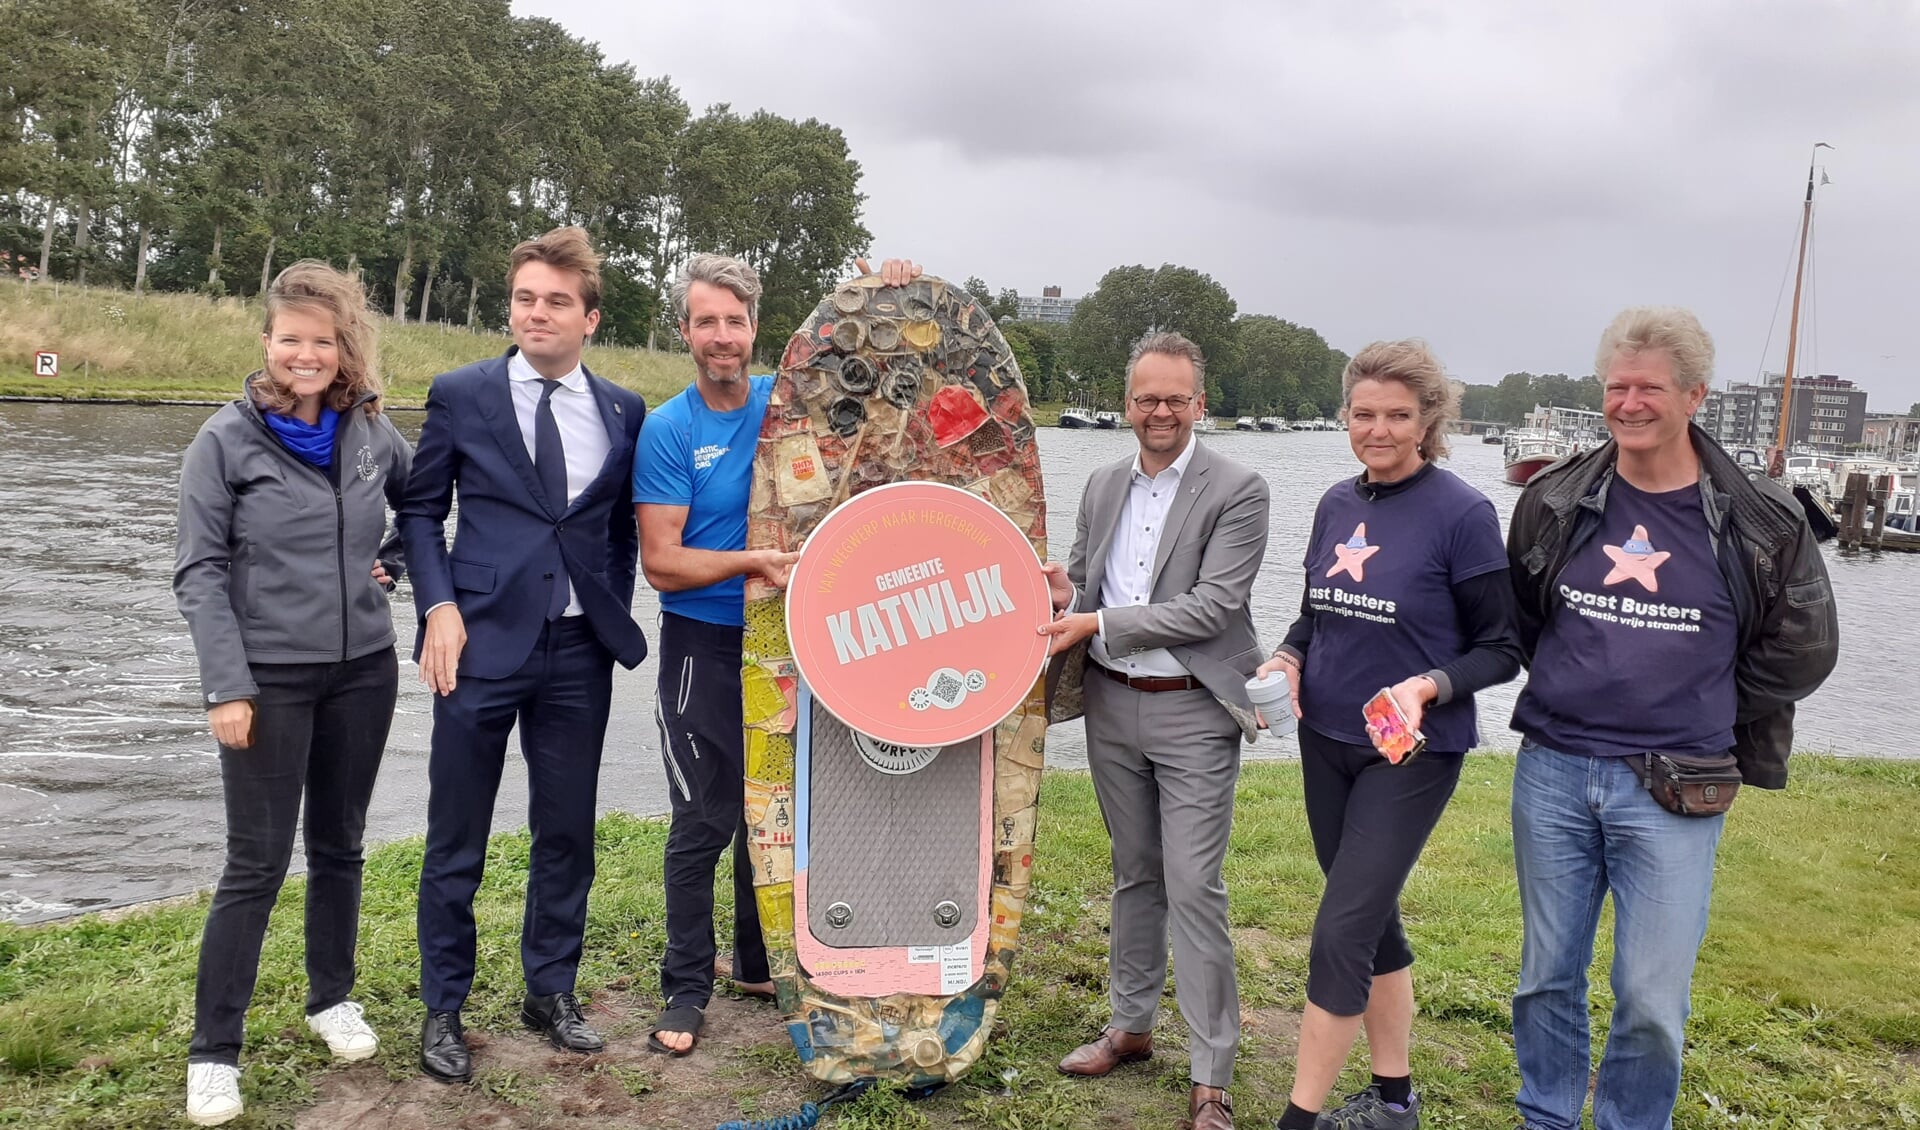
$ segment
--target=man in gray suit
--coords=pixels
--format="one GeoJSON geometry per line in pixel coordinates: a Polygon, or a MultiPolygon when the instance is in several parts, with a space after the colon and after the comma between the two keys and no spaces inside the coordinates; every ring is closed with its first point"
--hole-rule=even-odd
{"type": "Polygon", "coordinates": [[[1069,563],[1045,565],[1057,616],[1042,631],[1052,636],[1048,685],[1051,722],[1084,714],[1090,771],[1111,842],[1115,881],[1110,934],[1111,1026],[1060,1062],[1068,1074],[1094,1077],[1151,1055],[1151,1031],[1166,977],[1168,926],[1179,979],[1179,1004],[1190,1031],[1190,1116],[1195,1130],[1231,1128],[1230,1085],[1239,1033],[1239,1007],[1222,866],[1228,843],[1241,740],[1256,738],[1256,719],[1244,685],[1263,657],[1250,616],[1249,597],[1268,542],[1269,493],[1264,479],[1199,444],[1192,427],[1204,411],[1204,358],[1198,347],[1178,333],[1151,333],[1134,347],[1127,371],[1127,416],[1140,442],[1136,457],[1099,468],[1087,481],[1069,563]]]}

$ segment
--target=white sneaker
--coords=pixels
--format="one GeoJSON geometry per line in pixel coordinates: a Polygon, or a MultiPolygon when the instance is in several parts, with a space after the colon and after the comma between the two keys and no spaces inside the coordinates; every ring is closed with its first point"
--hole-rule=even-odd
{"type": "Polygon", "coordinates": [[[212,1126],[225,1123],[239,1116],[244,1109],[239,1087],[239,1068],[221,1063],[189,1063],[187,1090],[187,1116],[192,1123],[203,1126],[212,1126]]]}
{"type": "Polygon", "coordinates": [[[334,1057],[344,1061],[358,1061],[374,1056],[379,1043],[376,1034],[364,1020],[362,1006],[356,1002],[345,1001],[321,1012],[308,1016],[307,1021],[310,1028],[324,1039],[334,1057]]]}

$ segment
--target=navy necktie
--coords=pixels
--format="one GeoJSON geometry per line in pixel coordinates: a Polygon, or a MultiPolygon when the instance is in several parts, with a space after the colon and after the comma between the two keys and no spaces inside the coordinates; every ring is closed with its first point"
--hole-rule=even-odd
{"type": "MultiPolygon", "coordinates": [[[[564,513],[568,505],[568,479],[565,455],[560,432],[551,403],[552,396],[562,387],[562,381],[542,379],[542,395],[536,411],[534,459],[537,477],[550,509],[556,514],[564,513]]],[[[564,572],[555,576],[546,613],[549,621],[561,618],[569,602],[569,586],[564,572]]]]}

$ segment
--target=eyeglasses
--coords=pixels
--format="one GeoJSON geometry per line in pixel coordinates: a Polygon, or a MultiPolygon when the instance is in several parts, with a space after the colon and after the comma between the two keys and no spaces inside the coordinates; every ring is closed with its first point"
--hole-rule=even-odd
{"type": "Polygon", "coordinates": [[[1142,414],[1153,415],[1163,404],[1176,414],[1185,411],[1193,402],[1195,398],[1187,396],[1162,397],[1146,395],[1132,397],[1132,403],[1142,414]]]}

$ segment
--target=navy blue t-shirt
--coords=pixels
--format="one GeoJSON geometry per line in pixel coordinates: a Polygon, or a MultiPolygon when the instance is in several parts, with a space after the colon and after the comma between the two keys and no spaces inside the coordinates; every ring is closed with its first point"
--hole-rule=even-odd
{"type": "Polygon", "coordinates": [[[1542,630],[1527,685],[1516,705],[1513,727],[1547,748],[1592,756],[1619,756],[1644,752],[1717,753],[1730,749],[1737,699],[1733,673],[1738,631],[1731,595],[1714,558],[1698,485],[1661,493],[1642,492],[1615,474],[1609,487],[1601,527],[1568,561],[1554,582],[1551,610],[1542,630]]]}
{"type": "MultiPolygon", "coordinates": [[[[1327,737],[1352,744],[1368,745],[1362,707],[1378,690],[1453,662],[1468,650],[1471,643],[1456,606],[1451,586],[1508,566],[1498,520],[1492,503],[1480,492],[1443,468],[1431,467],[1405,489],[1371,499],[1358,479],[1341,481],[1325,493],[1317,509],[1305,561],[1307,601],[1314,611],[1312,636],[1306,654],[1301,700],[1304,723],[1327,737]]],[[[1477,743],[1476,712],[1471,694],[1428,709],[1421,726],[1432,750],[1463,753],[1477,743]]]]}
{"type": "MultiPolygon", "coordinates": [[[[750,398],[743,408],[721,414],[710,409],[694,385],[647,413],[636,446],[632,484],[634,502],[689,507],[681,544],[691,548],[726,551],[745,549],[752,464],[759,432],[775,379],[772,375],[750,376],[750,398]]],[[[736,576],[696,589],[659,593],[662,609],[711,624],[738,626],[744,625],[744,577],[736,576]]]]}

